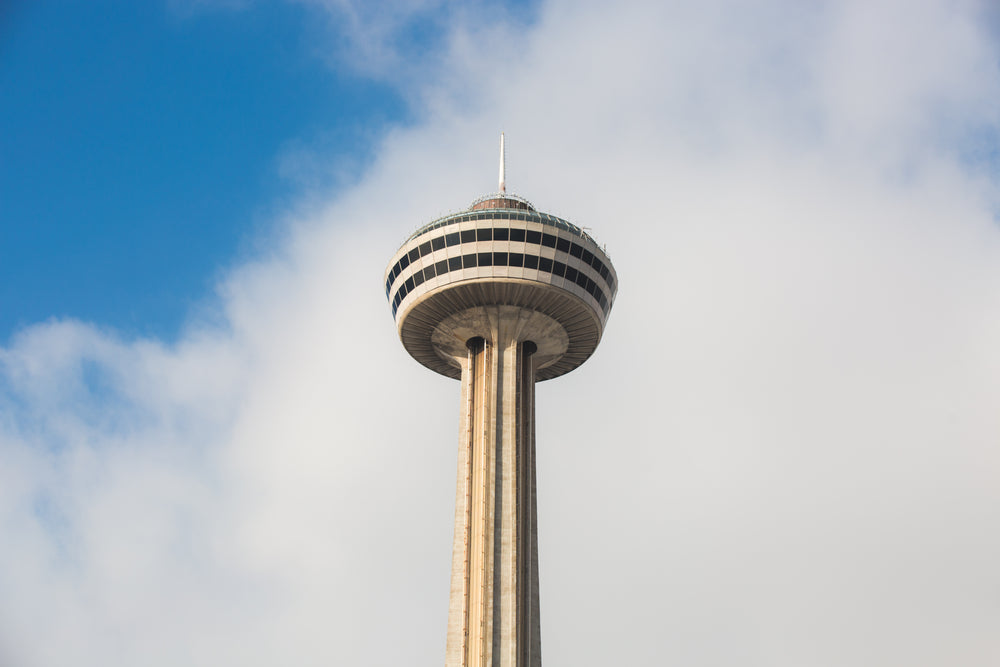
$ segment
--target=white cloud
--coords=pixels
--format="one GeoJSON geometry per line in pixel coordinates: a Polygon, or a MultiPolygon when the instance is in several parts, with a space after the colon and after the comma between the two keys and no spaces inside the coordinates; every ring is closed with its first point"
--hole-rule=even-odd
{"type": "Polygon", "coordinates": [[[567,664],[994,665],[997,661],[1000,435],[1000,236],[994,218],[993,175],[966,161],[968,139],[997,131],[997,37],[982,29],[976,7],[943,3],[829,3],[812,9],[777,1],[762,6],[547,2],[533,28],[451,26],[444,68],[417,86],[425,122],[387,136],[370,171],[352,189],[296,218],[274,256],[234,270],[219,290],[224,326],[194,325],[176,346],[120,339],[90,325],[60,321],[29,328],[0,353],[0,572],[0,662],[15,664],[407,664],[439,661],[443,652],[458,391],[409,360],[395,338],[380,284],[384,262],[412,228],[493,188],[495,131],[508,130],[508,184],[543,208],[589,227],[607,245],[621,277],[620,294],[601,350],[574,374],[538,386],[538,421],[543,629],[545,660],[567,664]]]}

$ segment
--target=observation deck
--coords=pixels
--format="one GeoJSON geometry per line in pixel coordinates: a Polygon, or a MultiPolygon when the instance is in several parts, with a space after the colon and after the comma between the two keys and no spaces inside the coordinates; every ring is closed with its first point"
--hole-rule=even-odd
{"type": "Polygon", "coordinates": [[[518,339],[535,343],[535,380],[555,378],[581,365],[597,347],[617,292],[618,277],[605,251],[583,230],[566,220],[541,212],[523,198],[501,192],[476,199],[469,210],[439,218],[418,229],[393,256],[385,273],[385,289],[403,346],[417,361],[440,374],[459,379],[468,339],[488,337],[502,319],[518,339]]]}

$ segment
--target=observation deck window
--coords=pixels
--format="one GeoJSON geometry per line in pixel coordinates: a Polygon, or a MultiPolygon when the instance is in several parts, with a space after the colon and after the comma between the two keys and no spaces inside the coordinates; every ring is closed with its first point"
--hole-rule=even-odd
{"type": "Polygon", "coordinates": [[[541,271],[564,277],[568,281],[574,283],[591,295],[607,315],[609,302],[601,287],[582,271],[568,266],[561,262],[534,255],[521,253],[494,252],[492,253],[472,253],[442,260],[413,274],[399,287],[392,299],[393,316],[397,313],[399,304],[412,292],[426,280],[436,276],[441,276],[450,272],[478,266],[523,266],[533,269],[537,267],[541,271]]]}

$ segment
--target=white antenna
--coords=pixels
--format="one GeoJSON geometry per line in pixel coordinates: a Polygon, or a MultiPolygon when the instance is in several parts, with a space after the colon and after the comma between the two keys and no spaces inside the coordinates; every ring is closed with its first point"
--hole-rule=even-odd
{"type": "Polygon", "coordinates": [[[504,133],[501,131],[500,144],[500,154],[499,177],[499,193],[505,193],[505,160],[504,137],[504,133]]]}

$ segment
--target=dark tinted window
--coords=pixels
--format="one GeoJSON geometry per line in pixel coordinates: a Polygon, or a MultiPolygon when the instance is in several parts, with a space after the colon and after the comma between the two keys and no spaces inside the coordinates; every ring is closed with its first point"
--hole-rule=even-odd
{"type": "Polygon", "coordinates": [[[403,286],[407,291],[408,291],[414,288],[415,284],[414,283],[414,279],[412,276],[406,280],[403,286]]]}
{"type": "Polygon", "coordinates": [[[407,268],[410,262],[409,256],[404,256],[398,261],[398,266],[400,270],[407,268]]]}
{"type": "Polygon", "coordinates": [[[492,232],[493,230],[489,228],[483,229],[476,229],[477,241],[492,240],[492,232]]]}
{"type": "Polygon", "coordinates": [[[580,229],[554,216],[538,212],[516,211],[508,211],[485,211],[447,216],[422,227],[414,238],[425,235],[429,235],[435,230],[455,225],[464,222],[480,220],[516,220],[531,221],[560,229],[576,236],[583,236],[580,229]]]}
{"type": "Polygon", "coordinates": [[[582,258],[585,264],[592,265],[593,260],[594,256],[589,250],[583,250],[582,258]]]}
{"type": "Polygon", "coordinates": [[[460,232],[460,234],[462,243],[470,243],[476,241],[476,230],[464,230],[460,232]]]}
{"type": "Polygon", "coordinates": [[[538,268],[539,259],[538,256],[532,255],[525,255],[524,260],[524,264],[525,268],[536,269],[538,268]]]}
{"type": "Polygon", "coordinates": [[[567,280],[575,282],[578,274],[577,270],[571,267],[566,267],[565,272],[565,277],[567,280]]]}
{"type": "Polygon", "coordinates": [[[542,256],[539,260],[539,270],[545,272],[551,273],[552,270],[553,260],[542,256]]]}
{"type": "Polygon", "coordinates": [[[419,246],[419,251],[421,256],[425,256],[431,253],[431,245],[429,241],[425,242],[419,246]]]}
{"type": "Polygon", "coordinates": [[[492,253],[478,253],[478,260],[479,266],[492,266],[492,253]]]}
{"type": "Polygon", "coordinates": [[[415,248],[410,251],[409,250],[408,257],[410,262],[412,262],[418,259],[419,257],[419,250],[415,248]]]}
{"type": "Polygon", "coordinates": [[[570,246],[570,252],[571,256],[578,258],[582,256],[583,251],[582,247],[574,243],[570,246]]]}
{"type": "Polygon", "coordinates": [[[600,272],[601,277],[606,281],[608,280],[609,276],[609,272],[607,268],[607,267],[602,265],[600,272]]]}
{"type": "Polygon", "coordinates": [[[525,230],[521,229],[510,229],[510,241],[521,242],[525,241],[525,230]]]}
{"type": "Polygon", "coordinates": [[[423,272],[418,272],[413,275],[413,280],[415,287],[421,285],[424,281],[423,272]]]}
{"type": "Polygon", "coordinates": [[[462,262],[461,257],[453,257],[448,259],[448,267],[449,271],[456,271],[462,269],[462,262]]]}
{"type": "Polygon", "coordinates": [[[436,276],[435,275],[434,269],[433,265],[427,267],[423,269],[424,278],[428,280],[436,276]]]}
{"type": "Polygon", "coordinates": [[[431,240],[433,250],[439,250],[445,248],[445,242],[444,237],[437,237],[431,240]]]}
{"type": "Polygon", "coordinates": [[[459,244],[459,232],[448,233],[445,237],[447,247],[450,247],[459,244]]]}
{"type": "Polygon", "coordinates": [[[508,262],[508,253],[504,252],[494,252],[494,265],[499,266],[506,266],[508,262]]]}
{"type": "Polygon", "coordinates": [[[570,243],[567,239],[563,238],[558,238],[556,247],[560,251],[565,252],[569,252],[570,247],[570,243]]]}
{"type": "Polygon", "coordinates": [[[494,240],[499,240],[505,241],[509,239],[509,228],[495,228],[493,231],[493,236],[494,240]]]}
{"type": "Polygon", "coordinates": [[[477,254],[469,254],[462,257],[463,261],[464,268],[472,268],[477,266],[477,254]]]}
{"type": "Polygon", "coordinates": [[[554,235],[543,233],[542,236],[542,245],[546,247],[556,247],[556,238],[554,235]]]}
{"type": "Polygon", "coordinates": [[[521,253],[510,253],[509,258],[509,265],[516,267],[522,267],[524,263],[524,255],[521,253]]]}
{"type": "Polygon", "coordinates": [[[555,261],[553,264],[552,274],[559,276],[563,276],[566,268],[565,264],[561,262],[555,261]]]}
{"type": "Polygon", "coordinates": [[[448,260],[441,260],[435,264],[435,269],[437,276],[448,272],[448,260]]]}
{"type": "Polygon", "coordinates": [[[574,280],[575,280],[576,284],[585,289],[588,281],[586,277],[583,273],[578,273],[574,280]]]}
{"type": "Polygon", "coordinates": [[[526,235],[526,242],[534,244],[540,244],[541,242],[542,235],[540,231],[527,230],[526,235]]]}

